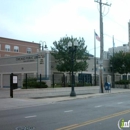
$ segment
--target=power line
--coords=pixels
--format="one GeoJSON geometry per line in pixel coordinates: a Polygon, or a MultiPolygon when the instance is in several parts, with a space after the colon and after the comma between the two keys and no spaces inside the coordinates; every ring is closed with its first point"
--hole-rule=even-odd
{"type": "Polygon", "coordinates": [[[117,24],[121,27],[126,30],[126,27],[122,25],[118,22],[107,16],[106,17],[108,18],[112,21],[117,24]]]}
{"type": "MultiPolygon", "coordinates": [[[[126,42],[124,42],[118,39],[114,38],[115,40],[120,42],[121,43],[125,43],[126,45],[126,42]]],[[[104,34],[104,35],[109,37],[111,38],[113,37],[107,34],[104,34]]]]}
{"type": "MultiPolygon", "coordinates": [[[[92,49],[86,50],[89,52],[95,49],[95,48],[90,48],[92,49]]],[[[99,46],[97,47],[96,47],[96,49],[101,47],[99,46]]]]}

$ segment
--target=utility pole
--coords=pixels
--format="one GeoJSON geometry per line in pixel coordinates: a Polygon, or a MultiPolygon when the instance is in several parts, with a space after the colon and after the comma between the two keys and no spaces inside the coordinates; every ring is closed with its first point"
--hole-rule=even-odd
{"type": "MultiPolygon", "coordinates": [[[[114,69],[114,65],[113,63],[112,74],[112,87],[115,88],[115,78],[114,69]]],[[[113,37],[112,41],[113,39],[113,58],[114,56],[114,46],[115,48],[114,36],[113,37]]]]}
{"type": "Polygon", "coordinates": [[[109,4],[106,2],[107,3],[102,3],[102,0],[95,0],[95,2],[99,3],[100,13],[100,63],[99,68],[100,66],[99,80],[100,80],[99,85],[100,85],[101,93],[103,93],[103,89],[104,83],[103,84],[104,79],[103,72],[103,57],[104,47],[103,32],[103,16],[102,9],[102,5],[111,6],[111,4],[109,4]]]}

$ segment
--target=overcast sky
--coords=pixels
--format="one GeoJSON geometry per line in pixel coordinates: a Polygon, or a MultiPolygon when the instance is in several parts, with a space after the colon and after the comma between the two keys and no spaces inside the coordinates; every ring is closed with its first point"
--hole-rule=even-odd
{"type": "MultiPolygon", "coordinates": [[[[90,53],[93,54],[94,42],[94,28],[99,36],[100,35],[99,22],[99,8],[98,3],[94,2],[94,0],[0,0],[0,37],[4,37],[33,42],[32,41],[39,43],[39,41],[46,41],[48,47],[54,46],[53,45],[54,40],[58,41],[61,37],[68,36],[79,37],[83,37],[90,53]]],[[[120,46],[128,43],[128,24],[130,17],[130,0],[101,0],[104,2],[112,3],[112,7],[103,6],[104,18],[103,16],[104,28],[104,50],[107,51],[112,45],[112,37],[114,34],[115,40],[115,46],[120,46]]],[[[97,50],[97,56],[99,56],[99,48],[100,44],[97,40],[96,44],[97,50]]]]}

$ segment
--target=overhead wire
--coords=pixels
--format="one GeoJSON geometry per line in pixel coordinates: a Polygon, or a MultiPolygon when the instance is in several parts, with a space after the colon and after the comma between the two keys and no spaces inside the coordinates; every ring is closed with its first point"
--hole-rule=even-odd
{"type": "Polygon", "coordinates": [[[126,29],[126,27],[122,25],[118,22],[108,16],[105,16],[108,18],[112,21],[114,22],[124,29],[126,29]]]}
{"type": "MultiPolygon", "coordinates": [[[[114,38],[115,40],[120,42],[121,43],[125,43],[126,45],[126,42],[124,42],[116,38],[114,38]]],[[[112,38],[113,37],[107,34],[104,34],[104,35],[112,38]]]]}

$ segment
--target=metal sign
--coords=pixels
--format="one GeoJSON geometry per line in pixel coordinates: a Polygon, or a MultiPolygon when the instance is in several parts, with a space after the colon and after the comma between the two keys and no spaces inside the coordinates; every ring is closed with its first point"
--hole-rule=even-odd
{"type": "Polygon", "coordinates": [[[17,76],[13,76],[13,83],[17,83],[17,76]]]}

